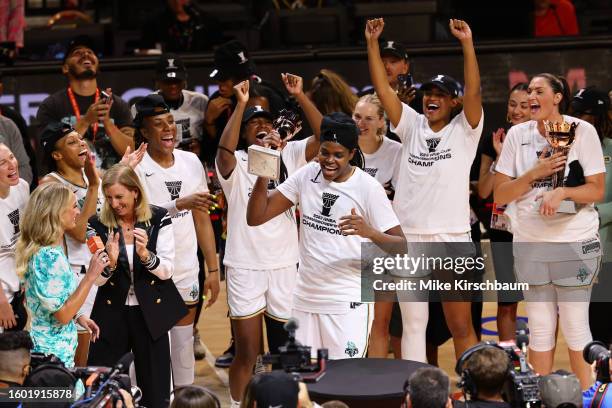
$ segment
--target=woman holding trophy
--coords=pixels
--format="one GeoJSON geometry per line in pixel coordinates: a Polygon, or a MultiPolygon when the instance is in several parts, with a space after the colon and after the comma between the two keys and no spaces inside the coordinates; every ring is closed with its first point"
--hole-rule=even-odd
{"type": "Polygon", "coordinates": [[[588,310],[591,287],[599,271],[601,252],[598,233],[598,216],[593,203],[603,199],[605,169],[601,146],[595,127],[584,121],[564,114],[569,104],[569,88],[564,79],[545,73],[534,76],[529,85],[529,102],[532,120],[512,127],[508,133],[497,164],[494,197],[496,203],[509,205],[506,211],[510,219],[514,236],[515,271],[518,280],[529,284],[529,290],[524,291],[530,327],[530,362],[540,375],[549,374],[552,370],[556,339],[555,335],[557,319],[568,345],[571,366],[585,390],[591,384],[590,369],[581,356],[583,348],[592,339],[588,322],[588,310]]]}

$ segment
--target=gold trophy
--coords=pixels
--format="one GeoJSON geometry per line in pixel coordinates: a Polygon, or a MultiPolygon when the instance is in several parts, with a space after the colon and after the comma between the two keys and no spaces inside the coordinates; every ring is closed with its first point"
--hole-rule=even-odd
{"type": "MultiPolygon", "coordinates": [[[[544,121],[545,132],[547,140],[552,149],[552,154],[561,153],[567,157],[570,149],[576,139],[575,131],[579,123],[568,123],[564,121],[560,123],[548,121],[544,121]]],[[[577,211],[575,202],[568,200],[563,200],[556,211],[560,213],[575,214],[577,211]]],[[[553,189],[564,186],[565,174],[565,165],[564,168],[555,173],[551,176],[553,189]]]]}

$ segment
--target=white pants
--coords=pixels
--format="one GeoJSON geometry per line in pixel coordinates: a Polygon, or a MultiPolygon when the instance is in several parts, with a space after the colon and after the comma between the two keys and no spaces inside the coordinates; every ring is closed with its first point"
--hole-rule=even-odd
{"type": "Polygon", "coordinates": [[[348,312],[341,314],[331,314],[311,313],[293,309],[292,317],[298,320],[299,327],[296,332],[296,338],[302,345],[312,346],[312,357],[317,358],[317,348],[327,348],[329,359],[362,358],[366,356],[370,329],[373,316],[373,304],[355,303],[348,312]]]}

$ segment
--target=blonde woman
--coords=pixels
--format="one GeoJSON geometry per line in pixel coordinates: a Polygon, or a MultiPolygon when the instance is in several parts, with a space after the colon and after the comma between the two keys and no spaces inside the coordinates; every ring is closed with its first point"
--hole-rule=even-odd
{"type": "Polygon", "coordinates": [[[32,319],[31,332],[34,347],[33,351],[56,355],[68,367],[74,367],[74,358],[77,345],[77,330],[75,321],[92,331],[92,342],[99,337],[99,328],[91,319],[78,313],[95,281],[105,267],[109,265],[109,257],[104,251],[98,250],[92,258],[85,276],[78,284],[65,253],[63,236],[66,230],[74,228],[79,211],[74,193],[67,187],[57,182],[38,187],[32,194],[24,212],[20,228],[21,233],[16,250],[17,274],[25,279],[26,301],[32,319]]]}
{"type": "Polygon", "coordinates": [[[105,245],[109,258],[110,277],[101,279],[91,316],[99,324],[101,331],[100,341],[91,346],[87,364],[97,366],[112,366],[127,352],[134,352],[137,382],[143,392],[142,405],[152,408],[165,407],[170,396],[170,353],[168,331],[187,314],[187,309],[171,278],[174,272],[174,235],[170,216],[164,208],[150,205],[137,175],[131,167],[119,164],[114,166],[106,172],[102,180],[102,189],[106,200],[100,213],[89,219],[88,231],[94,231],[105,245]]]}

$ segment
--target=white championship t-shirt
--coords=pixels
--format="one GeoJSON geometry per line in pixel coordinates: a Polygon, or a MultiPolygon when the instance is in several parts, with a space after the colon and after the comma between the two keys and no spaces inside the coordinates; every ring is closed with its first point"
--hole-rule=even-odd
{"type": "Polygon", "coordinates": [[[473,129],[467,121],[463,111],[452,119],[450,123],[438,132],[433,132],[429,126],[427,118],[402,102],[402,114],[397,127],[391,126],[391,130],[402,140],[402,149],[393,207],[400,220],[403,232],[409,234],[461,233],[470,231],[469,182],[470,169],[475,157],[483,126],[483,113],[477,127],[473,129]]]}
{"type": "MultiPolygon", "coordinates": [[[[229,178],[224,179],[217,166],[217,173],[226,198],[228,203],[227,224],[227,234],[224,265],[235,268],[262,270],[282,268],[297,264],[298,260],[298,238],[295,215],[291,210],[279,215],[262,225],[256,226],[248,226],[246,220],[246,211],[250,195],[257,177],[247,172],[248,155],[245,150],[235,151],[236,165],[229,178]]],[[[308,139],[288,143],[281,153],[288,175],[294,174],[300,167],[306,164],[305,152],[308,139]]]]}
{"type": "MultiPolygon", "coordinates": [[[[168,168],[164,168],[157,164],[146,152],[141,163],[137,166],[136,171],[142,183],[150,203],[167,208],[169,202],[179,199],[197,192],[208,192],[205,171],[201,162],[195,154],[177,149],[173,150],[174,164],[168,168]]],[[[193,275],[197,277],[199,269],[199,265],[197,257],[197,249],[198,245],[195,227],[191,210],[183,210],[172,216],[174,238],[176,245],[175,252],[173,281],[178,284],[183,278],[193,275]]],[[[192,282],[187,282],[186,285],[191,285],[192,282]]]]}
{"type": "MultiPolygon", "coordinates": [[[[549,177],[535,182],[531,190],[516,200],[509,204],[505,212],[510,218],[515,242],[577,242],[595,237],[599,228],[598,215],[593,204],[577,205],[578,212],[574,214],[558,213],[551,217],[544,217],[539,214],[541,200],[535,198],[540,194],[551,189],[553,180],[549,177]]],[[[505,138],[502,151],[495,170],[513,178],[519,177],[535,166],[543,149],[550,145],[538,130],[536,121],[529,121],[512,127],[505,138]]],[[[568,154],[565,177],[568,177],[570,163],[577,160],[582,168],[585,177],[606,172],[601,145],[595,128],[587,122],[564,114],[564,120],[569,123],[575,122],[580,123],[576,129],[576,139],[568,154]]]]}
{"type": "MultiPolygon", "coordinates": [[[[186,90],[182,90],[183,100],[178,109],[173,109],[170,106],[170,112],[173,116],[177,129],[177,133],[175,147],[184,139],[190,138],[196,138],[202,142],[204,118],[208,102],[208,97],[202,93],[186,90]]],[[[131,115],[135,118],[136,112],[135,104],[131,109],[131,115]]],[[[155,92],[159,94],[160,91],[155,92]]]]}
{"type": "Polygon", "coordinates": [[[381,184],[358,168],[350,178],[344,182],[339,183],[327,181],[320,173],[320,164],[310,162],[276,189],[295,204],[299,203],[301,216],[300,237],[300,262],[294,300],[294,308],[305,312],[331,314],[347,313],[351,302],[361,302],[361,244],[368,241],[357,235],[343,235],[338,226],[341,216],[350,215],[353,208],[375,229],[384,232],[400,224],[394,212],[381,184]]]}
{"type": "Polygon", "coordinates": [[[0,290],[4,290],[6,294],[11,294],[18,291],[20,286],[16,272],[15,249],[16,243],[20,235],[19,223],[24,210],[29,198],[29,185],[25,180],[20,179],[18,185],[10,187],[9,194],[6,199],[0,199],[0,290]]]}
{"type": "Polygon", "coordinates": [[[371,154],[363,153],[365,161],[364,171],[384,185],[392,180],[394,187],[396,180],[395,181],[402,145],[395,141],[383,135],[383,142],[377,151],[371,154]]]}
{"type": "MultiPolygon", "coordinates": [[[[92,256],[87,244],[74,239],[69,234],[65,234],[66,245],[67,249],[67,256],[69,261],[72,266],[83,266],[88,267],[92,256]]],[[[49,176],[55,179],[72,190],[76,196],[78,209],[82,210],[86,198],[88,187],[87,178],[83,176],[86,182],[86,186],[81,186],[74,184],[56,172],[50,172],[49,176]]],[[[100,182],[98,190],[98,196],[96,206],[96,212],[99,213],[101,211],[104,200],[104,195],[100,182]]]]}

